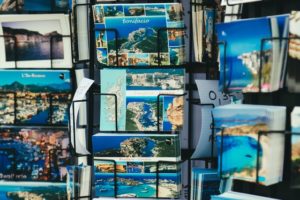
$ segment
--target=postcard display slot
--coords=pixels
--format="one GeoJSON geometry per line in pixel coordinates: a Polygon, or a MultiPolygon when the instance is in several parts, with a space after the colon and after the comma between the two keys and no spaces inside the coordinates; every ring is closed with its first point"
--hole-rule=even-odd
{"type": "MultiPolygon", "coordinates": [[[[60,167],[70,165],[74,162],[73,157],[73,152],[67,141],[69,136],[67,120],[68,107],[70,106],[75,80],[73,66],[55,67],[56,57],[58,49],[57,42],[66,40],[71,41],[72,36],[71,26],[64,27],[69,29],[70,34],[58,34],[54,33],[43,36],[43,41],[36,41],[36,44],[42,46],[48,55],[44,62],[45,66],[41,68],[34,64],[30,67],[24,67],[21,62],[25,60],[20,58],[19,54],[25,52],[16,34],[12,33],[0,35],[0,39],[4,41],[10,41],[11,49],[11,63],[15,63],[9,69],[2,65],[1,74],[1,80],[8,85],[1,87],[0,98],[2,100],[0,121],[1,137],[5,138],[1,143],[0,151],[1,163],[1,184],[5,185],[5,181],[12,183],[10,192],[15,190],[13,187],[23,188],[25,181],[31,181],[27,184],[39,184],[47,190],[49,186],[55,188],[51,198],[62,199],[66,199],[67,197],[60,184],[65,181],[60,178],[60,167]],[[34,92],[30,93],[29,85],[25,87],[24,78],[28,78],[33,77],[42,79],[46,73],[53,74],[53,76],[59,75],[58,79],[67,81],[68,86],[60,91],[47,86],[40,93],[41,87],[33,84],[39,84],[39,82],[28,82],[32,87],[34,92]],[[15,88],[8,88],[11,80],[6,79],[15,79],[15,88]],[[38,113],[34,121],[31,117],[38,113]],[[62,112],[61,118],[57,118],[59,113],[62,112]],[[4,107],[10,108],[3,111],[4,107]],[[32,110],[36,110],[36,113],[32,113],[32,110]],[[61,91],[66,89],[66,93],[61,91]],[[25,110],[29,114],[24,114],[25,110]]],[[[48,0],[50,2],[42,1],[49,7],[31,7],[24,1],[4,1],[0,1],[0,18],[5,16],[9,18],[13,14],[18,17],[23,14],[27,14],[32,16],[40,14],[71,14],[65,1],[48,0]],[[12,9],[14,5],[16,9],[12,9]]],[[[34,186],[29,189],[24,187],[24,192],[29,199],[30,191],[35,191],[34,186]]],[[[73,61],[73,51],[70,55],[70,62],[73,61]]],[[[49,194],[43,194],[45,199],[49,198],[49,194]]],[[[62,82],[56,80],[56,84],[62,82]]],[[[51,84],[51,80],[47,80],[51,84]]]]}
{"type": "MultiPolygon", "coordinates": [[[[262,186],[260,182],[260,171],[261,163],[260,156],[262,149],[258,148],[256,149],[255,176],[255,181],[251,183],[239,180],[235,180],[233,184],[233,190],[236,191],[260,195],[272,198],[285,199],[293,200],[298,198],[300,193],[299,189],[292,186],[291,161],[292,149],[291,145],[292,137],[297,136],[299,137],[300,133],[292,131],[291,122],[291,113],[293,108],[300,105],[299,103],[300,97],[299,93],[293,93],[288,91],[286,84],[286,80],[284,78],[283,87],[277,91],[269,93],[262,91],[263,75],[264,64],[263,66],[264,47],[267,42],[277,42],[282,43],[286,42],[288,43],[292,40],[299,40],[300,38],[296,36],[291,37],[273,37],[261,39],[260,44],[258,79],[257,81],[258,85],[258,92],[244,93],[243,103],[247,104],[264,105],[287,106],[286,130],[279,130],[259,131],[257,135],[258,144],[262,140],[262,136],[274,135],[282,135],[284,138],[284,158],[283,181],[277,184],[269,186],[262,186]]],[[[289,13],[289,11],[299,9],[299,7],[292,1],[274,3],[267,0],[246,4],[241,15],[244,18],[262,17],[266,14],[263,13],[269,11],[268,15],[273,15],[285,13],[289,13]]],[[[227,41],[218,41],[219,47],[223,47],[223,52],[224,58],[223,62],[224,70],[220,75],[223,79],[223,92],[229,94],[230,94],[229,88],[231,80],[226,73],[230,73],[231,69],[225,69],[228,67],[226,58],[227,50],[227,41]]],[[[223,157],[224,145],[224,140],[226,128],[214,127],[214,129],[220,131],[220,156],[218,161],[220,166],[219,173],[220,177],[225,179],[229,177],[223,174],[222,163],[225,162],[223,157]]],[[[232,6],[241,5],[243,4],[229,4],[230,0],[226,0],[227,6],[232,6]]]]}

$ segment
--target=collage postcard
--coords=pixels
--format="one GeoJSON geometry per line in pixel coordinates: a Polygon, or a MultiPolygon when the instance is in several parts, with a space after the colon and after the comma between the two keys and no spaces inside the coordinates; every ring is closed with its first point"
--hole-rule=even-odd
{"type": "Polygon", "coordinates": [[[0,128],[0,159],[2,164],[0,166],[0,179],[10,181],[41,181],[64,182],[66,181],[66,166],[71,164],[71,156],[69,150],[69,138],[67,129],[57,128],[18,128],[15,127],[11,128],[0,128]]]}
{"type": "Polygon", "coordinates": [[[106,66],[146,66],[169,65],[180,65],[185,63],[184,47],[184,37],[185,37],[182,5],[178,3],[149,3],[147,4],[98,4],[93,7],[94,12],[96,47],[96,56],[99,63],[106,66]],[[118,47],[118,61],[117,59],[116,50],[118,47]]]}
{"type": "Polygon", "coordinates": [[[1,91],[0,96],[0,124],[29,124],[48,125],[52,124],[59,125],[68,125],[68,106],[71,101],[72,88],[71,79],[71,75],[69,70],[0,70],[0,81],[1,79],[0,88],[1,91]]]}
{"type": "Polygon", "coordinates": [[[101,115],[100,120],[100,131],[114,131],[116,126],[116,116],[118,120],[118,130],[125,131],[157,131],[159,126],[159,131],[172,131],[181,130],[183,126],[184,110],[184,96],[179,96],[184,94],[185,74],[184,69],[104,69],[100,71],[101,83],[101,93],[115,94],[117,97],[117,117],[115,111],[115,97],[111,96],[101,96],[101,102],[100,111],[101,115]],[[160,95],[158,102],[158,95],[160,95]]]}
{"type": "Polygon", "coordinates": [[[70,33],[69,16],[64,14],[37,14],[35,15],[25,14],[23,15],[2,15],[0,21],[0,35],[4,35],[0,39],[0,50],[2,53],[0,59],[0,64],[1,68],[72,68],[71,43],[71,37],[67,37],[70,33]]]}
{"type": "Polygon", "coordinates": [[[180,165],[176,164],[164,163],[163,162],[159,164],[159,170],[157,170],[157,162],[134,162],[120,161],[116,162],[116,167],[114,166],[114,162],[110,161],[100,160],[94,160],[94,175],[95,189],[96,197],[114,197],[114,192],[116,189],[118,197],[130,197],[145,198],[156,197],[156,193],[158,192],[158,196],[162,198],[175,198],[180,195],[181,185],[181,171],[180,165]],[[117,186],[115,189],[114,182],[114,174],[115,170],[117,174],[117,186]],[[156,185],[157,180],[158,182],[158,189],[156,185]],[[157,174],[158,172],[158,179],[157,178],[157,174]]]}
{"type": "Polygon", "coordinates": [[[281,130],[285,130],[286,109],[285,107],[275,106],[265,106],[241,104],[231,104],[229,105],[221,106],[214,108],[212,112],[215,121],[215,125],[218,129],[217,138],[216,137],[217,142],[219,165],[218,169],[222,173],[222,177],[227,177],[232,176],[233,178],[250,182],[256,182],[256,177],[258,174],[258,183],[268,186],[279,182],[282,180],[284,156],[284,136],[279,134],[269,134],[258,136],[260,131],[281,130]],[[259,167],[259,171],[257,171],[257,164],[259,167]],[[258,154],[260,158],[256,158],[258,154]]]}

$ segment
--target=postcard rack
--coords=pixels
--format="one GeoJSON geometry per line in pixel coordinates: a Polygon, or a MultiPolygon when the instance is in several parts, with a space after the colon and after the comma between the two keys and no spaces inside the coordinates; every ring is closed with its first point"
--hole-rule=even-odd
{"type": "MultiPolygon", "coordinates": [[[[281,183],[269,186],[263,186],[259,184],[259,160],[256,161],[256,176],[254,184],[238,180],[235,180],[233,186],[234,191],[242,192],[259,195],[276,198],[293,200],[298,198],[300,193],[299,189],[291,188],[291,176],[290,172],[291,166],[291,137],[300,135],[297,133],[290,132],[290,114],[293,108],[300,105],[300,93],[292,93],[288,92],[286,86],[275,92],[268,93],[262,92],[261,84],[262,82],[262,74],[263,66],[262,59],[260,59],[260,65],[258,79],[258,92],[250,93],[244,93],[244,104],[271,105],[286,106],[287,108],[286,130],[272,130],[265,132],[258,132],[258,141],[260,141],[262,135],[275,134],[282,134],[285,139],[284,165],[283,180],[281,183]]],[[[274,2],[267,0],[256,2],[243,4],[243,9],[242,18],[257,17],[261,17],[267,15],[273,15],[287,13],[293,10],[298,10],[300,6],[291,0],[274,2]]],[[[299,37],[287,37],[285,38],[279,37],[277,38],[265,38],[261,40],[260,57],[263,57],[263,49],[265,42],[276,41],[283,42],[287,42],[293,39],[299,39],[299,37]]],[[[224,85],[223,92],[230,94],[229,87],[230,80],[226,80],[227,76],[228,70],[224,69],[223,73],[219,75],[222,76],[224,85]]],[[[218,45],[224,48],[224,55],[223,65],[226,66],[226,50],[227,46],[226,41],[219,41],[218,45]]],[[[230,4],[228,0],[226,0],[228,6],[241,5],[239,4],[230,4]]],[[[221,138],[221,146],[222,148],[223,134],[223,129],[220,136],[221,138]]],[[[219,170],[220,176],[223,177],[222,169],[219,170]]],[[[257,159],[260,152],[257,148],[257,159]]],[[[219,160],[222,164],[222,153],[219,160]]]]}
{"type": "MultiPolygon", "coordinates": [[[[77,35],[77,22],[76,13],[79,7],[85,7],[88,11],[89,36],[88,41],[90,48],[90,56],[88,60],[79,60],[78,45],[75,44],[75,63],[74,61],[75,66],[78,64],[84,63],[88,66],[90,78],[94,80],[99,80],[100,78],[101,69],[107,68],[116,69],[120,68],[125,69],[132,69],[137,68],[141,69],[162,68],[170,68],[177,69],[184,68],[189,75],[188,82],[186,86],[188,94],[183,94],[178,96],[183,96],[187,95],[188,101],[188,133],[188,149],[182,149],[182,161],[178,162],[179,165],[184,162],[188,162],[188,185],[191,180],[191,164],[193,161],[200,160],[204,161],[206,166],[214,160],[215,160],[212,156],[209,158],[190,159],[193,151],[192,142],[193,110],[192,105],[208,106],[209,105],[199,103],[194,97],[193,93],[196,87],[194,83],[194,73],[205,73],[208,79],[218,79],[219,75],[218,70],[218,63],[215,62],[217,53],[217,46],[215,38],[213,38],[214,48],[212,48],[212,58],[208,58],[203,62],[193,62],[193,56],[191,52],[193,51],[193,41],[192,20],[190,22],[190,27],[188,39],[189,40],[184,42],[189,45],[190,53],[187,59],[187,62],[178,66],[172,65],[162,66],[160,55],[161,51],[160,47],[161,35],[160,33],[171,29],[174,30],[179,30],[186,31],[187,27],[179,28],[168,28],[162,29],[158,32],[157,41],[157,46],[158,64],[154,66],[140,67],[142,66],[119,66],[119,59],[118,48],[116,48],[116,61],[114,62],[117,66],[109,66],[101,64],[97,61],[95,31],[108,31],[113,32],[116,38],[115,42],[115,46],[118,47],[118,33],[116,29],[103,29],[95,28],[92,12],[92,7],[95,3],[95,1],[90,1],[90,3],[74,5],[73,13],[74,15],[74,36],[75,42],[78,40],[77,35]]],[[[101,93],[101,79],[98,84],[95,84],[93,88],[89,90],[87,100],[79,101],[82,102],[87,102],[88,108],[88,117],[87,129],[89,137],[88,138],[88,150],[92,152],[91,143],[92,145],[91,136],[99,131],[106,132],[99,130],[100,124],[94,124],[95,120],[94,121],[95,116],[101,117],[98,112],[97,115],[95,112],[101,104],[99,102],[99,96],[113,96],[116,106],[118,102],[117,96],[113,94],[101,93]]],[[[194,0],[190,0],[189,4],[193,10],[197,7],[211,6],[213,9],[217,10],[215,4],[209,1],[202,3],[195,3],[194,0]]],[[[77,157],[84,156],[88,157],[89,165],[93,166],[93,156],[76,154],[77,147],[75,141],[75,153],[77,157]]],[[[144,133],[168,133],[160,130],[159,117],[159,111],[158,116],[157,131],[143,132],[144,133]]],[[[125,131],[118,130],[118,123],[116,120],[115,131],[109,131],[109,133],[125,133],[125,131]]],[[[109,4],[122,3],[138,3],[141,1],[130,1],[126,2],[122,1],[114,1],[109,4]]],[[[92,196],[77,196],[72,199],[79,199],[92,198],[92,196]]],[[[188,186],[187,199],[191,198],[188,186]]],[[[160,1],[147,1],[147,3],[159,3],[160,1]]],[[[157,98],[157,104],[159,105],[160,94],[157,98]]],[[[213,148],[214,142],[212,139],[212,154],[213,156],[213,148]]],[[[191,20],[192,18],[192,12],[188,13],[191,20]]],[[[212,124],[212,136],[214,133],[214,129],[212,124]]],[[[169,2],[175,2],[171,0],[169,1],[163,1],[164,3],[169,2]]],[[[117,116],[117,112],[115,108],[115,116],[117,116]]],[[[159,176],[159,170],[155,173],[159,176]]],[[[179,0],[176,2],[183,2],[179,0]]],[[[76,138],[73,131],[74,138],[76,138]]],[[[117,193],[115,190],[115,197],[117,193]]],[[[176,131],[175,134],[179,134],[176,131]]],[[[78,102],[72,102],[75,103],[80,103],[78,102]]],[[[156,163],[159,165],[160,162],[156,163]]],[[[216,20],[214,20],[214,25],[216,20]]],[[[93,194],[91,190],[91,195],[93,194]]]]}

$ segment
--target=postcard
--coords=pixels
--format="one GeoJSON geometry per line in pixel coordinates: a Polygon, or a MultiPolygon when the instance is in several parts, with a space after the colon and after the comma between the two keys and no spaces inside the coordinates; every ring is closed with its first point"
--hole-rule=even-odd
{"type": "Polygon", "coordinates": [[[1,124],[34,124],[45,125],[50,124],[63,125],[67,125],[68,121],[68,107],[71,100],[72,88],[70,71],[66,70],[0,70],[0,77],[1,81],[0,86],[1,93],[0,106],[0,111],[1,115],[0,120],[1,124]]]}
{"type": "Polygon", "coordinates": [[[278,199],[272,198],[260,196],[254,195],[243,193],[231,191],[228,191],[219,195],[215,195],[211,196],[211,200],[227,200],[231,199],[238,200],[248,200],[252,199],[261,200],[280,200],[278,199]]]}
{"type": "Polygon", "coordinates": [[[72,68],[71,49],[71,38],[66,36],[70,35],[69,20],[69,16],[62,14],[42,14],[36,15],[2,15],[0,22],[0,35],[4,35],[4,37],[0,38],[0,49],[3,54],[0,59],[0,65],[4,68],[72,68]],[[52,59],[52,66],[51,67],[51,61],[52,59]]]}
{"type": "Polygon", "coordinates": [[[194,200],[202,199],[203,200],[210,200],[211,195],[216,195],[220,194],[219,187],[220,189],[220,179],[217,170],[205,169],[197,168],[193,168],[192,171],[192,178],[191,199],[194,200]]]}
{"type": "Polygon", "coordinates": [[[224,45],[220,44],[220,62],[221,64],[220,73],[225,75],[220,77],[220,90],[227,89],[231,91],[254,92],[258,92],[260,87],[262,92],[270,92],[278,90],[281,77],[281,72],[283,67],[282,58],[283,54],[281,50],[280,42],[276,41],[267,41],[263,44],[261,44],[263,39],[282,36],[284,37],[283,31],[286,27],[287,23],[280,24],[281,20],[288,17],[284,15],[259,18],[242,20],[215,25],[218,37],[218,41],[222,42],[226,42],[226,58],[225,55],[224,45]],[[260,70],[261,63],[263,68],[260,70]],[[253,29],[252,27],[257,27],[257,29],[253,29]]]}
{"type": "Polygon", "coordinates": [[[298,11],[292,11],[289,18],[289,37],[291,38],[289,41],[288,55],[287,64],[287,71],[286,84],[288,88],[289,91],[292,92],[296,93],[300,92],[299,73],[297,66],[299,66],[300,60],[300,53],[299,48],[300,44],[300,40],[294,38],[300,36],[300,31],[299,27],[300,23],[299,20],[300,16],[300,12],[298,11]]]}
{"type": "Polygon", "coordinates": [[[184,100],[183,96],[175,96],[184,94],[184,69],[105,69],[100,71],[101,83],[101,92],[111,95],[101,96],[101,106],[100,110],[101,114],[100,121],[100,130],[106,130],[110,131],[115,130],[116,124],[116,116],[118,119],[118,129],[126,131],[157,131],[159,126],[160,131],[170,131],[181,130],[183,126],[184,106],[184,100]],[[116,98],[117,100],[117,113],[116,108],[116,98]],[[161,95],[159,99],[157,97],[161,95]]]}
{"type": "Polygon", "coordinates": [[[0,12],[13,12],[20,11],[18,12],[29,11],[43,12],[48,11],[67,11],[69,7],[69,0],[46,0],[42,1],[38,0],[0,0],[0,12]]]}
{"type": "Polygon", "coordinates": [[[216,139],[218,149],[219,163],[222,163],[218,168],[222,173],[223,178],[231,176],[236,179],[252,182],[256,182],[256,176],[258,173],[258,183],[265,185],[271,185],[280,182],[282,179],[284,152],[284,136],[279,134],[271,134],[261,135],[259,141],[258,138],[259,131],[284,130],[285,128],[286,107],[267,106],[239,104],[232,104],[214,108],[213,115],[215,122],[215,126],[218,130],[216,139]],[[255,170],[257,165],[259,165],[259,171],[255,170]],[[257,163],[257,155],[259,155],[259,163],[257,163]],[[222,153],[222,162],[220,161],[222,153]],[[223,127],[223,131],[219,129],[223,127]],[[223,136],[223,143],[221,143],[222,139],[223,136]]]}
{"type": "Polygon", "coordinates": [[[40,199],[55,200],[62,199],[66,199],[67,196],[66,185],[65,183],[42,182],[35,183],[31,182],[5,182],[1,181],[0,183],[1,191],[0,189],[0,194],[1,200],[13,200],[17,199],[22,200],[31,199],[35,199],[39,200],[40,199]]]}
{"type": "Polygon", "coordinates": [[[161,160],[166,161],[177,161],[180,157],[180,144],[178,135],[147,134],[108,134],[100,133],[93,136],[93,151],[95,157],[101,159],[101,158],[114,160],[119,161],[157,161],[161,160]],[[109,143],[106,141],[110,141],[109,143]]]}
{"type": "Polygon", "coordinates": [[[0,142],[0,156],[2,163],[0,170],[0,178],[4,180],[33,181],[47,181],[64,182],[66,179],[66,170],[65,166],[70,164],[71,160],[69,149],[69,139],[67,130],[59,128],[1,128],[0,133],[1,137],[0,142]]]}
{"type": "Polygon", "coordinates": [[[293,133],[291,141],[292,145],[291,158],[291,184],[293,188],[299,188],[300,186],[300,176],[299,172],[300,168],[300,124],[300,107],[295,107],[291,115],[291,123],[292,133],[293,133]]]}
{"type": "Polygon", "coordinates": [[[184,28],[182,13],[183,13],[181,4],[175,3],[152,3],[150,4],[98,4],[94,6],[94,14],[97,55],[97,59],[100,64],[111,66],[137,66],[162,65],[180,65],[185,63],[184,46],[184,31],[176,28],[184,28]],[[116,40],[118,43],[118,51],[119,55],[117,61],[116,50],[116,40]],[[167,30],[165,28],[175,28],[167,30]],[[104,29],[110,29],[109,31],[104,29]]]}

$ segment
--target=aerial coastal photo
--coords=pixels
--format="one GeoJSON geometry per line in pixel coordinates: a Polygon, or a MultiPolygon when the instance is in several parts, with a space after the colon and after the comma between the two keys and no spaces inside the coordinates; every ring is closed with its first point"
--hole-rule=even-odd
{"type": "MultiPolygon", "coordinates": [[[[146,197],[156,197],[156,193],[158,188],[158,196],[161,198],[178,198],[180,194],[181,188],[181,177],[180,173],[163,173],[159,174],[159,179],[158,181],[156,177],[156,173],[121,173],[117,175],[117,189],[116,187],[118,197],[131,198],[136,197],[141,198],[146,197]],[[156,184],[157,180],[159,183],[156,189],[156,184]]],[[[96,197],[114,197],[114,173],[95,173],[95,189],[96,197]]]]}
{"type": "Polygon", "coordinates": [[[0,76],[1,82],[0,87],[2,94],[7,96],[0,99],[0,113],[4,114],[0,119],[1,124],[11,124],[15,123],[24,124],[38,124],[42,125],[53,124],[67,124],[68,120],[68,105],[70,104],[72,87],[70,77],[70,71],[64,70],[0,70],[0,76]],[[52,104],[52,114],[51,111],[50,104],[52,104]],[[14,114],[16,110],[16,119],[14,114]]]}
{"type": "Polygon", "coordinates": [[[42,182],[36,183],[30,182],[0,182],[0,199],[3,200],[57,200],[66,199],[67,197],[66,184],[64,183],[42,182]]]}
{"type": "Polygon", "coordinates": [[[154,131],[158,130],[157,123],[158,125],[157,113],[158,115],[158,106],[159,106],[160,111],[159,114],[160,127],[162,123],[163,107],[161,100],[158,105],[157,99],[157,97],[141,97],[135,96],[133,97],[126,97],[126,105],[127,103],[126,112],[126,130],[131,131],[154,131]]]}
{"type": "Polygon", "coordinates": [[[153,134],[149,135],[145,134],[125,134],[127,135],[106,134],[100,133],[93,136],[93,146],[94,156],[98,158],[113,157],[127,157],[132,158],[136,157],[141,158],[157,157],[174,158],[174,162],[180,155],[179,148],[180,148],[178,135],[163,135],[153,134]],[[111,141],[108,144],[107,141],[111,141]]]}
{"type": "Polygon", "coordinates": [[[71,164],[69,148],[69,139],[67,131],[61,129],[31,128],[0,128],[0,135],[1,136],[0,143],[0,157],[2,164],[0,167],[0,175],[1,179],[6,180],[31,181],[47,181],[62,182],[66,180],[66,166],[71,164]]]}

